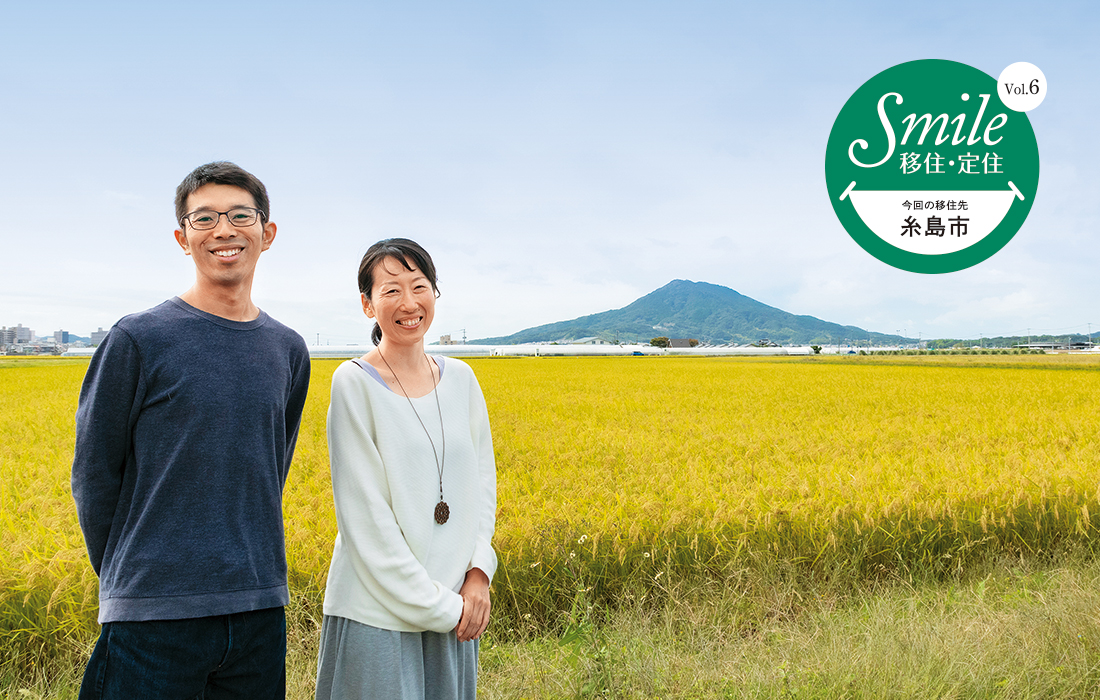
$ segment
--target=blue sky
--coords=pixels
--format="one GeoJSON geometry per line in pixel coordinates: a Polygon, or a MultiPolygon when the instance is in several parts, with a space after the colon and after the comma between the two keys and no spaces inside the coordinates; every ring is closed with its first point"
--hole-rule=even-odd
{"type": "Polygon", "coordinates": [[[187,289],[194,269],[172,239],[174,188],[191,169],[210,160],[233,160],[265,180],[279,236],[260,260],[254,301],[314,343],[367,343],[370,327],[359,307],[355,276],[360,255],[377,239],[401,235],[420,241],[436,259],[442,293],[431,333],[486,337],[622,306],[676,278],[716,283],[796,314],[923,338],[1100,330],[1100,184],[1096,136],[1099,12],[1087,3],[772,3],[763,8],[728,2],[361,3],[100,3],[5,3],[0,23],[0,325],[25,324],[43,335],[61,327],[82,335],[187,289]],[[849,96],[867,79],[896,63],[923,58],[959,60],[996,77],[1010,62],[1029,61],[1045,71],[1050,95],[1030,116],[1041,155],[1039,191],[1027,222],[1005,249],[974,268],[939,276],[896,271],[862,251],[843,230],[829,204],[824,175],[824,149],[834,119],[849,96]]]}

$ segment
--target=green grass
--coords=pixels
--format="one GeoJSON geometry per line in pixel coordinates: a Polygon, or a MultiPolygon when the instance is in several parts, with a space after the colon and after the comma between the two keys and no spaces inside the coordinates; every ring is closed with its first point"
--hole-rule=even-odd
{"type": "MultiPolygon", "coordinates": [[[[491,633],[482,641],[478,695],[490,699],[619,698],[623,699],[786,698],[838,699],[1068,699],[1100,697],[1100,562],[1087,553],[1077,551],[1040,558],[982,560],[965,573],[947,579],[852,581],[841,576],[830,579],[807,578],[797,567],[778,563],[723,584],[663,584],[665,592],[658,603],[639,590],[611,611],[588,606],[582,593],[564,619],[561,634],[525,634],[505,642],[491,633]]],[[[300,636],[302,611],[292,607],[287,697],[293,700],[312,698],[317,635],[300,636]]],[[[0,684],[8,698],[75,698],[82,669],[65,665],[34,679],[0,684]]]]}
{"type": "Polygon", "coordinates": [[[1094,698],[1100,695],[1100,566],[1094,560],[1069,558],[1057,567],[1050,562],[1007,560],[979,565],[965,576],[912,582],[893,579],[851,586],[801,580],[780,574],[749,588],[672,586],[663,605],[653,608],[641,599],[627,602],[602,622],[592,622],[593,612],[579,612],[565,635],[486,645],[481,656],[480,696],[487,698],[834,698],[984,698],[1094,698]]]}

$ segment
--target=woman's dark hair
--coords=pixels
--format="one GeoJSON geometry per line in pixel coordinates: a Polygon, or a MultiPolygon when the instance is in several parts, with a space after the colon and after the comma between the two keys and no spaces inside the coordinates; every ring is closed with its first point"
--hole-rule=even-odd
{"type": "MultiPolygon", "coordinates": [[[[392,238],[377,242],[368,249],[361,261],[358,274],[358,283],[360,291],[370,300],[373,287],[373,272],[375,267],[386,258],[392,258],[398,261],[408,270],[419,269],[429,281],[437,299],[439,295],[435,266],[428,252],[414,241],[403,238],[392,238]],[[414,265],[410,267],[410,259],[414,265]]],[[[374,344],[378,345],[382,337],[381,327],[375,322],[371,337],[374,344]]]]}

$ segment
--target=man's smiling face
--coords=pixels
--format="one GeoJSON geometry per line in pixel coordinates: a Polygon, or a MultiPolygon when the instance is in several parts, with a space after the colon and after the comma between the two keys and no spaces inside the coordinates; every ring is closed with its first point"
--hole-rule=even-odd
{"type": "Polygon", "coordinates": [[[247,191],[236,186],[217,184],[207,184],[197,189],[187,197],[187,213],[205,212],[218,220],[213,229],[197,230],[188,222],[181,224],[184,228],[175,230],[175,237],[184,251],[194,259],[197,272],[197,282],[200,286],[213,285],[224,287],[234,287],[243,284],[250,285],[260,253],[269,247],[275,235],[275,225],[259,217],[249,226],[234,226],[227,216],[219,216],[218,212],[226,212],[239,207],[256,208],[256,203],[247,191]]]}

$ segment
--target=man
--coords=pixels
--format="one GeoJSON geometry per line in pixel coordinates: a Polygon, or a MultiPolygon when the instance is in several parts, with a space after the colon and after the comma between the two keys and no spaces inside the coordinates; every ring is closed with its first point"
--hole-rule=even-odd
{"type": "MultiPolygon", "coordinates": [[[[195,264],[196,284],[178,297],[118,321],[94,354],[82,387],[77,413],[72,488],[91,563],[100,579],[100,636],[84,676],[80,698],[283,698],[285,694],[285,606],[289,602],[281,501],[308,387],[309,359],[303,338],[253,305],[250,291],[257,261],[275,238],[266,189],[257,178],[232,163],[216,162],[196,168],[176,191],[177,242],[195,264]]],[[[139,251],[123,249],[118,253],[127,257],[139,251]]]]}

